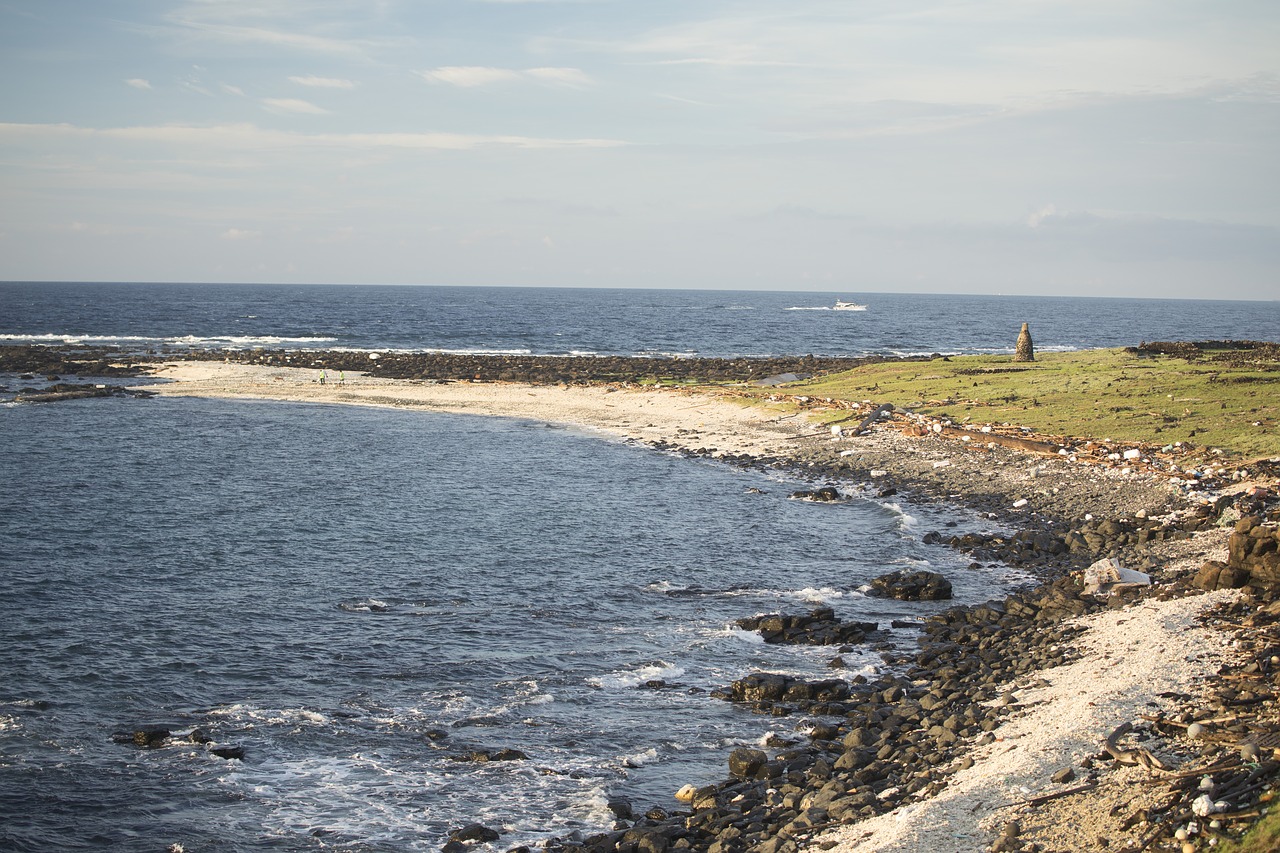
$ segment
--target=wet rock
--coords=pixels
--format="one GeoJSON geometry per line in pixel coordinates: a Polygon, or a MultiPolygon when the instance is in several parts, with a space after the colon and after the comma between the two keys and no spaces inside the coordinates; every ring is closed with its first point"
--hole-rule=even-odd
{"type": "Polygon", "coordinates": [[[755,776],[768,760],[767,754],[761,750],[744,747],[738,747],[731,752],[728,761],[729,771],[732,776],[740,778],[750,778],[755,776]]]}
{"type": "Polygon", "coordinates": [[[835,486],[826,486],[816,490],[808,491],[803,490],[794,492],[789,496],[793,499],[811,501],[814,502],[840,502],[846,499],[835,486]]]}
{"type": "Polygon", "coordinates": [[[244,760],[246,755],[246,749],[241,745],[210,745],[208,748],[209,753],[223,759],[230,760],[244,760]]]}
{"type": "Polygon", "coordinates": [[[450,834],[450,840],[465,843],[488,843],[498,840],[502,835],[497,831],[478,823],[472,823],[450,834]]]}
{"type": "Polygon", "coordinates": [[[152,725],[145,725],[126,732],[117,732],[111,735],[113,742],[124,744],[131,744],[144,748],[155,748],[165,745],[170,740],[171,730],[168,726],[152,725]]]}
{"type": "Polygon", "coordinates": [[[868,633],[877,630],[878,624],[858,621],[844,622],[838,621],[832,608],[818,608],[805,615],[770,614],[739,619],[734,623],[742,629],[759,632],[766,643],[787,644],[828,645],[862,642],[868,633]]]}
{"type": "Polygon", "coordinates": [[[493,750],[474,750],[470,752],[456,754],[449,756],[451,760],[462,762],[479,762],[518,761],[527,760],[528,756],[520,750],[508,748],[493,750]]]}
{"type": "Polygon", "coordinates": [[[941,573],[920,570],[912,572],[900,570],[876,577],[870,582],[873,592],[882,596],[911,601],[922,600],[945,600],[952,598],[952,585],[941,573]]]}

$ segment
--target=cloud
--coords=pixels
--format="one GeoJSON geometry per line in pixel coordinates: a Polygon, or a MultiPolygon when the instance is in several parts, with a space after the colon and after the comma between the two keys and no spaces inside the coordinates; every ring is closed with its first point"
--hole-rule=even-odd
{"type": "Polygon", "coordinates": [[[125,81],[126,85],[141,90],[150,90],[152,87],[148,80],[140,78],[130,78],[125,81]]]}
{"type": "Polygon", "coordinates": [[[589,76],[579,69],[568,67],[538,67],[524,70],[524,74],[541,81],[573,86],[583,86],[588,85],[592,82],[589,76]]]}
{"type": "Polygon", "coordinates": [[[495,84],[518,79],[520,75],[511,69],[480,66],[445,66],[420,73],[429,82],[444,83],[466,88],[495,84]]]}
{"type": "Polygon", "coordinates": [[[576,87],[589,85],[592,81],[588,75],[578,68],[566,67],[539,67],[520,70],[485,66],[445,66],[419,73],[428,82],[443,83],[465,88],[470,88],[526,80],[576,87]]]}
{"type": "Polygon", "coordinates": [[[234,228],[229,228],[220,235],[222,239],[235,241],[260,238],[262,235],[262,231],[234,228]]]}
{"type": "Polygon", "coordinates": [[[355,83],[349,80],[337,78],[328,78],[309,75],[307,76],[291,76],[288,78],[291,82],[308,87],[350,90],[355,89],[355,83]]]}
{"type": "Polygon", "coordinates": [[[613,148],[627,145],[626,141],[603,138],[566,138],[465,134],[441,132],[371,133],[300,133],[260,128],[251,124],[230,124],[206,126],[184,125],[147,125],[110,128],[86,128],[66,123],[48,124],[0,123],[0,143],[11,144],[26,142],[35,147],[82,140],[167,144],[190,150],[208,148],[238,152],[246,150],[274,150],[293,152],[302,148],[362,151],[389,149],[418,150],[469,150],[487,148],[546,149],[563,148],[613,148]]]}
{"type": "Polygon", "coordinates": [[[1048,219],[1057,215],[1056,205],[1050,204],[1041,207],[1030,215],[1027,220],[1027,226],[1034,229],[1039,227],[1048,219]]]}
{"type": "Polygon", "coordinates": [[[238,87],[225,83],[220,85],[220,89],[225,93],[243,97],[245,94],[243,90],[238,87]]]}
{"type": "Polygon", "coordinates": [[[139,25],[135,29],[158,37],[245,47],[264,46],[324,55],[363,58],[374,48],[388,41],[338,37],[333,35],[350,20],[343,17],[344,9],[332,4],[281,2],[242,3],[229,0],[215,2],[197,1],[184,3],[164,17],[165,23],[153,26],[139,25]]]}
{"type": "Polygon", "coordinates": [[[290,98],[264,98],[261,103],[272,112],[317,115],[326,115],[330,112],[306,100],[290,98]]]}

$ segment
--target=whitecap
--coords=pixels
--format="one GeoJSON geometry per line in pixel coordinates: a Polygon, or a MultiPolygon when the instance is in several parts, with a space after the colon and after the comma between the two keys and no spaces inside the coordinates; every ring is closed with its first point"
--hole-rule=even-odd
{"type": "Polygon", "coordinates": [[[659,756],[658,752],[656,748],[651,747],[639,752],[621,757],[621,763],[626,767],[640,767],[658,760],[659,756]]]}
{"type": "Polygon", "coordinates": [[[675,679],[685,674],[685,668],[676,665],[664,663],[656,663],[642,666],[636,669],[627,671],[618,671],[606,675],[589,677],[585,680],[589,685],[603,689],[630,689],[650,681],[675,679]]]}

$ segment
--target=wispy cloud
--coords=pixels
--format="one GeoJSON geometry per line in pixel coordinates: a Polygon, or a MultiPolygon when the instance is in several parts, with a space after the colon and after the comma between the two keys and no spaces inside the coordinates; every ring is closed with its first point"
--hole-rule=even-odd
{"type": "Polygon", "coordinates": [[[585,86],[591,84],[591,78],[580,69],[569,67],[537,67],[522,70],[487,66],[444,66],[419,73],[429,82],[447,84],[465,88],[470,88],[526,80],[572,86],[585,86]]]}
{"type": "Polygon", "coordinates": [[[150,90],[152,87],[148,80],[140,78],[130,78],[125,81],[126,85],[139,90],[150,90]]]}
{"type": "Polygon", "coordinates": [[[343,36],[355,23],[369,18],[370,4],[358,2],[315,2],[311,0],[257,0],[250,2],[235,0],[188,0],[165,14],[161,24],[135,27],[141,31],[165,38],[250,48],[260,46],[340,57],[364,58],[387,39],[372,39],[343,36]]]}
{"type": "Polygon", "coordinates": [[[242,240],[256,239],[262,237],[262,232],[257,230],[234,228],[229,228],[220,235],[222,239],[235,241],[242,240]]]}
{"type": "Polygon", "coordinates": [[[0,143],[39,146],[84,139],[93,140],[169,144],[191,151],[207,148],[236,151],[263,150],[295,151],[304,148],[330,148],[356,150],[398,149],[419,150],[468,150],[486,148],[548,149],[556,148],[607,148],[627,145],[626,141],[603,138],[558,138],[509,135],[486,135],[439,132],[413,133],[303,133],[266,129],[250,124],[229,124],[209,126],[177,125],[150,125],[110,128],[89,128],[66,124],[0,123],[0,143]]]}
{"type": "Polygon", "coordinates": [[[592,84],[591,78],[580,69],[569,67],[540,67],[527,69],[523,73],[528,76],[540,81],[571,86],[584,86],[592,84]]]}
{"type": "Polygon", "coordinates": [[[506,82],[518,79],[520,75],[511,69],[480,66],[444,66],[420,73],[428,82],[443,83],[468,88],[506,82]]]}
{"type": "Polygon", "coordinates": [[[348,90],[354,89],[356,84],[352,81],[346,79],[321,77],[312,75],[305,76],[291,76],[287,79],[296,84],[309,87],[348,90]]]}
{"type": "Polygon", "coordinates": [[[265,98],[261,100],[265,108],[273,112],[282,113],[317,115],[327,115],[329,111],[310,102],[302,99],[288,98],[265,98]]]}

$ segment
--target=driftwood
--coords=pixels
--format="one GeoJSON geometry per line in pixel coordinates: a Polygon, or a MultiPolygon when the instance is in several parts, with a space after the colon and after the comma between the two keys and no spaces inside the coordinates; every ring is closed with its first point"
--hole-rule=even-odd
{"type": "Polygon", "coordinates": [[[967,436],[972,442],[994,443],[1002,446],[1030,452],[1057,456],[1061,449],[1059,445],[995,433],[985,433],[961,428],[944,426],[941,430],[941,435],[951,438],[962,439],[967,436]]]}
{"type": "Polygon", "coordinates": [[[1046,802],[1095,789],[1099,786],[1097,782],[1089,782],[1072,788],[1037,796],[1023,800],[1019,805],[1037,805],[1046,802]]]}
{"type": "Polygon", "coordinates": [[[889,412],[893,412],[895,408],[892,403],[887,403],[878,407],[865,418],[863,420],[854,432],[855,435],[859,435],[867,431],[872,424],[884,414],[889,412]]]}
{"type": "Polygon", "coordinates": [[[1120,748],[1117,743],[1120,737],[1128,733],[1133,727],[1131,722],[1125,722],[1115,729],[1104,741],[1103,748],[1110,756],[1118,762],[1125,765],[1140,765],[1150,771],[1169,771],[1169,767],[1147,749],[1140,747],[1128,750],[1120,748]]]}

